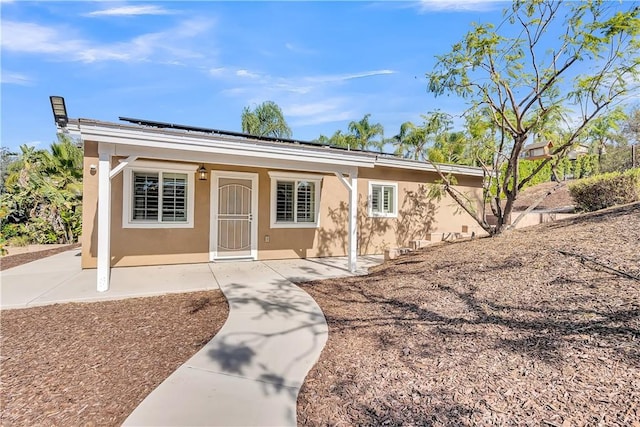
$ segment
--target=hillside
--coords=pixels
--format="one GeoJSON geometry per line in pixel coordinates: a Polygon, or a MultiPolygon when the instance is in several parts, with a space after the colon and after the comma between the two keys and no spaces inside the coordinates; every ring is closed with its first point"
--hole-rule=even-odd
{"type": "MultiPolygon", "coordinates": [[[[533,203],[539,199],[544,193],[552,189],[559,184],[556,182],[546,182],[525,189],[521,191],[514,205],[514,210],[525,210],[533,203]]],[[[569,193],[567,182],[563,182],[564,185],[555,191],[536,207],[537,210],[556,209],[565,208],[574,205],[574,201],[569,193]]]]}
{"type": "Polygon", "coordinates": [[[299,422],[303,425],[531,425],[569,426],[574,425],[639,425],[640,410],[640,203],[516,231],[501,237],[434,246],[376,268],[369,276],[310,283],[302,286],[320,303],[330,327],[329,340],[319,361],[308,376],[298,401],[299,422]]]}

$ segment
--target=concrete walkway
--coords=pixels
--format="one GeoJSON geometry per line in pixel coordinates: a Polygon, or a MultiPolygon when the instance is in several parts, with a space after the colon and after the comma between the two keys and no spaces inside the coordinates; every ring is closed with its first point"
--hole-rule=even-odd
{"type": "MultiPolygon", "coordinates": [[[[317,360],[327,339],[328,329],[323,313],[311,297],[291,282],[352,275],[348,272],[346,258],[336,258],[251,262],[237,262],[172,266],[124,268],[112,268],[112,286],[108,293],[95,292],[95,270],[80,270],[77,251],[71,251],[1,272],[1,307],[24,307],[70,301],[89,301],[220,288],[228,300],[230,311],[225,325],[208,344],[175,371],[138,406],[125,422],[125,426],[296,426],[296,409],[297,395],[307,373],[317,360]]],[[[363,257],[358,260],[363,271],[381,262],[381,257],[363,257]]]]}
{"type": "Polygon", "coordinates": [[[125,422],[125,426],[187,425],[256,426],[262,425],[285,426],[296,426],[296,403],[299,390],[308,371],[316,362],[327,339],[328,329],[323,313],[311,297],[265,263],[217,264],[214,269],[217,280],[229,303],[230,313],[225,325],[209,343],[177,370],[144,400],[125,422]]]}

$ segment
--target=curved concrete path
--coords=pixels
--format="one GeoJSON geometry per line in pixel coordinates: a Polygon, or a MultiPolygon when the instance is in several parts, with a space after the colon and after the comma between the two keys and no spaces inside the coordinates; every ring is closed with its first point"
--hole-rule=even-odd
{"type": "Polygon", "coordinates": [[[286,265],[270,266],[269,262],[217,263],[213,271],[220,287],[228,300],[230,311],[225,325],[209,343],[172,374],[140,404],[125,422],[126,426],[158,425],[203,426],[223,425],[228,426],[295,426],[297,395],[306,375],[317,360],[327,340],[328,330],[324,315],[314,300],[285,277],[296,278],[295,271],[287,271],[286,265]]]}

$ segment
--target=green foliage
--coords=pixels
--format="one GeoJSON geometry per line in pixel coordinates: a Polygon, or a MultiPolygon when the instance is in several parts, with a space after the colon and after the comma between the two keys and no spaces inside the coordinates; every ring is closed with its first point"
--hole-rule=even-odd
{"type": "Polygon", "coordinates": [[[348,148],[356,146],[355,137],[350,134],[345,134],[340,130],[338,130],[329,138],[323,135],[322,135],[315,141],[325,144],[336,147],[348,148]]]}
{"type": "MultiPolygon", "coordinates": [[[[453,94],[469,100],[469,114],[491,123],[492,132],[483,133],[481,125],[475,128],[474,133],[494,138],[481,145],[490,150],[476,157],[487,173],[489,182],[487,196],[493,201],[492,208],[499,219],[497,228],[492,228],[481,218],[476,218],[481,226],[490,233],[501,233],[520,190],[531,184],[549,163],[556,163],[588,133],[603,146],[609,139],[608,134],[618,122],[615,107],[621,97],[637,89],[640,81],[640,8],[633,4],[614,8],[604,1],[563,2],[554,0],[516,0],[507,7],[504,20],[497,28],[490,24],[474,24],[470,31],[445,54],[437,57],[435,69],[427,74],[429,91],[436,95],[453,94]],[[552,156],[532,169],[522,170],[519,161],[521,152],[532,135],[540,135],[555,142],[552,156]],[[594,120],[610,111],[610,118],[599,123],[594,120]],[[507,200],[500,206],[502,193],[507,200]],[[549,31],[550,27],[560,31],[549,31]]],[[[590,159],[576,161],[578,176],[593,174],[597,169],[590,159]]],[[[471,138],[471,144],[476,144],[477,139],[471,138]]]]}
{"type": "Polygon", "coordinates": [[[578,207],[586,211],[593,211],[617,205],[640,201],[640,168],[631,169],[623,173],[615,172],[598,175],[580,180],[569,185],[569,191],[575,202],[578,207]]]}
{"type": "MultiPolygon", "coordinates": [[[[633,158],[632,160],[633,151],[632,146],[625,144],[620,144],[618,145],[607,148],[606,152],[601,157],[600,166],[601,172],[611,172],[618,171],[622,172],[633,167],[633,158]]],[[[635,148],[636,154],[636,164],[640,165],[640,145],[635,148]]]]}
{"type": "Polygon", "coordinates": [[[362,150],[375,149],[382,149],[384,129],[380,123],[370,123],[369,118],[372,114],[366,114],[360,121],[351,121],[348,126],[349,131],[352,137],[348,142],[354,141],[355,147],[362,150]],[[378,136],[380,136],[379,140],[374,139],[378,136]]]}
{"type": "Polygon", "coordinates": [[[8,165],[4,191],[0,198],[0,217],[3,237],[13,242],[41,243],[71,243],[76,241],[81,232],[82,208],[82,174],[83,152],[69,139],[61,136],[59,141],[51,145],[50,151],[36,149],[32,147],[22,146],[18,158],[8,165]]]}
{"type": "Polygon", "coordinates": [[[640,144],[640,107],[636,106],[626,115],[626,119],[623,125],[623,133],[626,137],[630,143],[640,144]]]}
{"type": "Polygon", "coordinates": [[[24,247],[29,245],[30,241],[29,237],[26,235],[21,235],[12,238],[8,240],[8,244],[9,246],[20,247],[24,247]]]}
{"type": "Polygon", "coordinates": [[[385,142],[384,137],[384,127],[379,123],[369,123],[370,114],[366,114],[360,121],[351,121],[348,126],[348,133],[344,133],[339,129],[330,137],[321,134],[315,141],[321,143],[337,147],[365,150],[381,150],[385,142]]]}
{"type": "Polygon", "coordinates": [[[243,109],[241,120],[242,131],[248,134],[259,136],[267,136],[274,137],[291,138],[292,132],[288,125],[280,108],[277,104],[271,101],[266,101],[259,105],[257,105],[252,111],[248,106],[243,109]]]}
{"type": "Polygon", "coordinates": [[[445,141],[451,128],[452,120],[452,116],[437,110],[421,116],[424,122],[420,125],[416,125],[411,122],[406,122],[401,125],[399,133],[392,138],[391,141],[395,147],[396,154],[416,160],[424,160],[428,158],[432,161],[443,163],[449,158],[445,141]],[[433,146],[439,143],[438,147],[433,146]]]}
{"type": "MultiPolygon", "coordinates": [[[[542,166],[542,168],[522,189],[532,186],[537,185],[541,183],[551,181],[552,173],[550,164],[547,163],[542,166]]],[[[528,175],[532,173],[537,167],[543,164],[543,160],[521,160],[519,164],[520,173],[528,175]]]]}
{"type": "Polygon", "coordinates": [[[4,192],[4,183],[8,175],[8,168],[11,163],[15,161],[15,154],[10,152],[7,147],[0,147],[0,193],[4,192]]]}

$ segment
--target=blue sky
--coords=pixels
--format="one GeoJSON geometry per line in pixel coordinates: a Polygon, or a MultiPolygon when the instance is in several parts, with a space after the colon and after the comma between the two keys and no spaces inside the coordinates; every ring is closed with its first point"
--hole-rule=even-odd
{"type": "Polygon", "coordinates": [[[371,113],[371,121],[383,123],[386,137],[395,135],[403,121],[419,121],[420,115],[437,108],[455,115],[464,111],[464,103],[452,97],[434,98],[427,93],[425,73],[433,69],[436,54],[443,54],[470,29],[470,22],[500,22],[505,3],[490,1],[439,0],[411,2],[101,2],[49,1],[35,2],[2,0],[1,69],[2,145],[14,150],[23,143],[47,147],[56,138],[48,95],[64,95],[70,118],[82,117],[116,122],[122,116],[239,131],[242,108],[270,100],[280,105],[296,139],[308,140],[346,128],[348,123],[371,113]]]}

